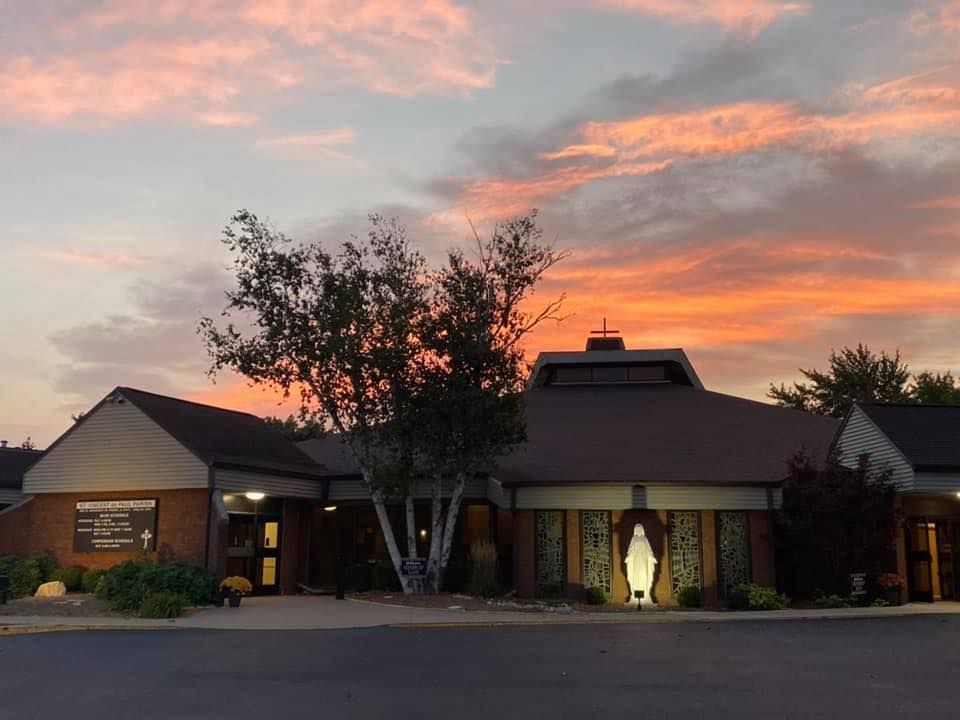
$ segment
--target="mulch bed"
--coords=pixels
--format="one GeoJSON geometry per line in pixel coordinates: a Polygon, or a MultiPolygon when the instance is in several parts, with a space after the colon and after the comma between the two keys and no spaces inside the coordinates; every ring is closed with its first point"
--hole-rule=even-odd
{"type": "Polygon", "coordinates": [[[72,593],[63,597],[55,598],[40,598],[26,597],[8,601],[6,605],[0,605],[0,615],[15,616],[76,617],[121,616],[121,614],[111,610],[108,604],[104,601],[91,594],[72,593]]]}

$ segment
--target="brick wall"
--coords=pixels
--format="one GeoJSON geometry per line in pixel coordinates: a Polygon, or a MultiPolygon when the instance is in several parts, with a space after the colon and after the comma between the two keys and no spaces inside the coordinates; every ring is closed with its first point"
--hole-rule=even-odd
{"type": "Polygon", "coordinates": [[[770,520],[770,514],[766,511],[750,511],[748,524],[749,524],[751,548],[752,579],[755,583],[766,586],[774,586],[776,582],[772,549],[772,540],[770,520]]]}
{"type": "Polygon", "coordinates": [[[76,502],[83,500],[158,498],[156,552],[150,554],[156,559],[183,559],[203,563],[207,524],[208,491],[204,489],[183,490],[93,493],[71,493],[37,494],[31,500],[0,515],[0,555],[30,555],[48,552],[54,555],[61,566],[78,565],[88,568],[107,568],[135,555],[130,552],[106,552],[76,553],[73,549],[76,502]]]}
{"type": "Polygon", "coordinates": [[[516,510],[514,514],[513,524],[514,532],[514,568],[515,588],[519,597],[533,597],[536,589],[535,570],[535,538],[534,511],[528,510],[516,510]]]}

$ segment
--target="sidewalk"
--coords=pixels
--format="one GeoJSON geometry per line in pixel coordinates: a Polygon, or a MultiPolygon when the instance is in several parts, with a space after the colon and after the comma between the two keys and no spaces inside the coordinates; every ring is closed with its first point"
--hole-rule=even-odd
{"type": "Polygon", "coordinates": [[[195,611],[182,618],[170,620],[106,617],[67,617],[3,616],[0,605],[0,635],[6,627],[12,630],[39,629],[134,629],[179,628],[231,630],[296,630],[339,629],[392,626],[545,625],[580,624],[696,623],[790,620],[888,618],[925,615],[960,614],[960,603],[912,604],[896,607],[817,610],[787,610],[762,612],[686,611],[670,610],[629,613],[540,613],[509,611],[471,611],[394,606],[358,600],[337,601],[329,596],[245,597],[241,608],[212,608],[195,611]]]}

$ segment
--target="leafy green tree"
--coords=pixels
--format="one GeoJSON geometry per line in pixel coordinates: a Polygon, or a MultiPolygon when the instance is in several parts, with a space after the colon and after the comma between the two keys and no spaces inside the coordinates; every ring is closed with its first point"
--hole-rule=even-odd
{"type": "Polygon", "coordinates": [[[819,465],[804,454],[799,454],[789,462],[789,476],[784,484],[782,508],[777,517],[778,566],[788,574],[784,579],[791,593],[810,598],[818,592],[847,596],[850,592],[849,573],[863,572],[873,575],[890,571],[895,562],[892,549],[899,520],[895,505],[896,491],[890,479],[889,472],[873,468],[865,457],[855,469],[844,467],[834,454],[819,465]]]}
{"type": "Polygon", "coordinates": [[[930,405],[960,405],[960,388],[957,384],[951,372],[947,370],[945,374],[925,372],[915,375],[909,391],[911,399],[919,404],[930,405]]]}
{"type": "Polygon", "coordinates": [[[351,238],[334,255],[315,242],[296,244],[244,210],[232,218],[223,240],[234,256],[235,288],[227,293],[226,326],[206,317],[199,326],[212,360],[211,374],[228,367],[256,383],[274,386],[300,402],[300,417],[313,420],[337,432],[356,461],[376,511],[388,551],[406,593],[424,589],[402,572],[400,549],[386,509],[388,501],[400,502],[406,507],[407,555],[417,554],[412,502],[419,483],[428,482],[433,500],[428,589],[438,590],[449,555],[466,480],[526,438],[519,392],[526,372],[521,341],[539,322],[557,317],[562,297],[534,313],[526,310],[531,293],[546,271],[564,256],[544,244],[534,214],[495,227],[489,241],[479,241],[475,260],[453,251],[442,268],[433,269],[409,243],[403,225],[374,215],[366,239],[351,238]],[[444,511],[443,495],[450,495],[444,511]]]}
{"type": "Polygon", "coordinates": [[[299,442],[311,439],[323,437],[326,433],[322,425],[315,418],[300,422],[292,413],[284,419],[278,417],[268,416],[264,418],[264,422],[292,442],[299,442]]]}
{"type": "Polygon", "coordinates": [[[780,405],[834,417],[843,417],[855,403],[878,402],[903,402],[909,399],[907,384],[910,379],[909,369],[901,360],[899,350],[892,355],[882,352],[878,355],[860,343],[855,349],[845,348],[838,352],[831,352],[828,371],[800,369],[807,382],[794,383],[792,387],[771,385],[767,394],[780,405]]]}

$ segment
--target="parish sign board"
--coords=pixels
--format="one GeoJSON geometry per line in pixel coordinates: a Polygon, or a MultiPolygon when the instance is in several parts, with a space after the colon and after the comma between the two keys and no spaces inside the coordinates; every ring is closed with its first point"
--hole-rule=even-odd
{"type": "Polygon", "coordinates": [[[401,559],[401,571],[404,576],[413,578],[418,577],[424,577],[426,574],[427,559],[423,558],[408,557],[401,559]]]}
{"type": "Polygon", "coordinates": [[[152,499],[81,501],[76,503],[74,539],[74,552],[154,551],[156,546],[157,499],[152,499]]]}

